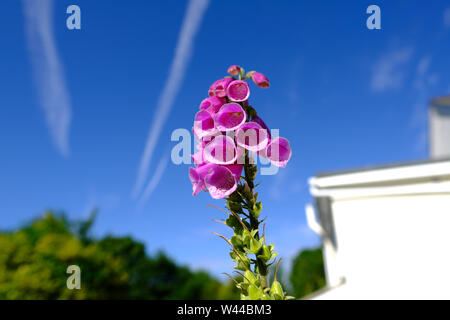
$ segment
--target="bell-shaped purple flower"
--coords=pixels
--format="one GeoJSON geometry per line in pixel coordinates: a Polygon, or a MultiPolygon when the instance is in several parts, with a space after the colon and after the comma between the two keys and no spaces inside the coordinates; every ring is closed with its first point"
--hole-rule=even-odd
{"type": "Polygon", "coordinates": [[[217,136],[210,142],[204,147],[204,152],[203,156],[206,161],[210,163],[221,164],[227,165],[228,164],[233,164],[236,160],[239,154],[233,139],[231,137],[223,135],[217,136]]]}
{"type": "Polygon", "coordinates": [[[219,165],[213,164],[206,164],[197,168],[190,167],[189,170],[189,177],[191,181],[193,188],[193,196],[197,195],[202,190],[206,189],[205,180],[206,175],[215,167],[219,165]]]}
{"type": "Polygon", "coordinates": [[[209,112],[204,110],[200,110],[195,116],[193,131],[195,135],[198,139],[201,139],[206,136],[213,135],[217,130],[215,127],[215,125],[213,117],[209,112]]]}
{"type": "Polygon", "coordinates": [[[226,98],[222,97],[222,98],[216,96],[212,96],[205,99],[201,102],[200,106],[200,110],[205,110],[213,114],[217,113],[221,106],[226,103],[226,98]]]}
{"type": "Polygon", "coordinates": [[[264,151],[260,154],[269,159],[272,164],[279,167],[285,167],[287,163],[291,157],[292,153],[289,142],[286,138],[278,137],[271,140],[264,151]]]}
{"type": "Polygon", "coordinates": [[[214,166],[205,177],[204,182],[212,198],[217,199],[222,199],[227,197],[235,191],[237,187],[237,183],[234,175],[231,170],[224,166],[214,166]]]}
{"type": "Polygon", "coordinates": [[[216,128],[221,131],[227,131],[234,130],[238,128],[245,122],[247,117],[246,113],[242,107],[237,103],[229,103],[223,105],[214,117],[214,120],[216,128]]]}
{"type": "Polygon", "coordinates": [[[232,101],[239,102],[247,100],[250,94],[250,90],[248,85],[247,82],[240,80],[235,80],[230,83],[227,88],[227,94],[228,98],[232,101]]]}
{"type": "Polygon", "coordinates": [[[262,128],[258,123],[254,122],[247,122],[242,125],[236,130],[236,144],[248,150],[255,152],[259,151],[263,149],[267,146],[269,139],[267,130],[262,128]]]}
{"type": "Polygon", "coordinates": [[[220,97],[218,98],[225,97],[227,94],[227,89],[229,85],[233,80],[232,78],[228,77],[226,78],[220,79],[214,82],[210,87],[208,92],[209,96],[215,96],[220,97]]]}

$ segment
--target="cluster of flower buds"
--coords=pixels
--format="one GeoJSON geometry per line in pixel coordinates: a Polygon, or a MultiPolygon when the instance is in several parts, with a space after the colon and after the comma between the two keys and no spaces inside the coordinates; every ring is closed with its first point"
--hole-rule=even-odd
{"type": "Polygon", "coordinates": [[[254,108],[249,105],[250,88],[246,80],[251,79],[258,86],[262,88],[268,88],[270,84],[266,76],[261,73],[253,71],[246,73],[243,68],[233,64],[228,70],[229,76],[215,81],[210,87],[208,92],[209,96],[201,102],[199,109],[195,116],[193,130],[194,135],[198,142],[197,147],[198,151],[192,156],[195,167],[189,168],[189,176],[193,186],[193,196],[201,191],[207,189],[213,199],[219,199],[226,198],[234,192],[240,179],[246,157],[246,152],[253,152],[267,159],[275,166],[285,167],[292,154],[288,140],[281,137],[272,137],[267,125],[257,114],[254,108]]]}

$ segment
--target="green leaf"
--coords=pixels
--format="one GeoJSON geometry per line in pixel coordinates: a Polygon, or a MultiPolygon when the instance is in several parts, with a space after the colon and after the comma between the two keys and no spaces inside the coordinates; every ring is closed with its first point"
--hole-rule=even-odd
{"type": "Polygon", "coordinates": [[[229,215],[229,216],[225,221],[226,225],[234,229],[236,233],[240,233],[242,230],[242,226],[239,222],[237,218],[233,215],[229,215]]]}
{"type": "Polygon", "coordinates": [[[254,238],[251,238],[250,241],[250,249],[248,251],[253,254],[257,254],[259,251],[261,247],[261,245],[259,241],[254,238]]]}
{"type": "Polygon", "coordinates": [[[240,202],[228,201],[227,200],[227,205],[230,210],[236,213],[241,213],[242,211],[242,204],[240,202]]]}
{"type": "Polygon", "coordinates": [[[246,270],[244,274],[245,278],[244,279],[245,281],[252,285],[255,284],[256,280],[255,276],[254,275],[251,271],[247,270],[246,270]]]}
{"type": "Polygon", "coordinates": [[[273,259],[279,254],[277,252],[273,252],[269,260],[273,259]]]}
{"type": "Polygon", "coordinates": [[[242,200],[242,199],[238,192],[234,192],[229,196],[228,196],[227,200],[234,202],[236,202],[240,203],[242,200]]]}
{"type": "Polygon", "coordinates": [[[260,300],[258,299],[262,298],[262,294],[261,290],[257,287],[253,285],[252,285],[248,288],[249,298],[252,300],[260,300]]]}
{"type": "Polygon", "coordinates": [[[258,202],[253,205],[253,215],[257,218],[259,217],[262,210],[262,202],[258,202]]]}
{"type": "Polygon", "coordinates": [[[243,244],[242,237],[237,235],[233,235],[231,239],[230,240],[230,241],[235,248],[239,248],[240,249],[242,248],[244,243],[243,244]]]}
{"type": "Polygon", "coordinates": [[[267,246],[263,244],[262,247],[262,253],[257,257],[259,258],[265,262],[269,261],[271,257],[272,254],[268,247],[269,246],[267,246]]]}
{"type": "Polygon", "coordinates": [[[282,289],[281,285],[278,281],[274,281],[272,284],[270,292],[271,296],[275,298],[277,300],[282,300],[284,297],[283,289],[282,289]],[[278,297],[279,295],[279,299],[278,297]]]}

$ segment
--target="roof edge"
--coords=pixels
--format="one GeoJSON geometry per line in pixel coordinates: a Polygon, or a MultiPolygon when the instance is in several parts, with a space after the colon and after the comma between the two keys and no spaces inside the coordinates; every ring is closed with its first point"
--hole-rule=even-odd
{"type": "Polygon", "coordinates": [[[309,185],[312,187],[321,188],[338,187],[362,184],[379,183],[422,178],[431,178],[444,175],[450,175],[450,158],[441,159],[413,162],[390,165],[384,165],[359,169],[339,171],[329,173],[319,174],[309,179],[309,185]]]}

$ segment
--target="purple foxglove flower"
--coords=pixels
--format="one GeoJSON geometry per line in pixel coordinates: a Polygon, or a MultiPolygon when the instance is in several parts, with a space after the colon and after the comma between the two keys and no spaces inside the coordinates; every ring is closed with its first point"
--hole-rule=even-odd
{"type": "Polygon", "coordinates": [[[209,112],[204,110],[200,110],[195,116],[193,131],[195,135],[198,139],[202,139],[203,137],[208,136],[214,134],[217,130],[215,127],[215,125],[213,117],[209,112]]]}
{"type": "Polygon", "coordinates": [[[267,146],[269,138],[268,136],[267,129],[263,129],[258,123],[254,122],[247,122],[242,125],[236,130],[236,141],[238,145],[246,149],[254,152],[259,151],[263,149],[267,146]]]}
{"type": "Polygon", "coordinates": [[[269,129],[265,122],[258,116],[254,116],[252,119],[253,122],[255,122],[261,126],[262,128],[267,130],[269,140],[269,142],[271,138],[271,134],[269,129]]]}
{"type": "Polygon", "coordinates": [[[267,146],[262,155],[269,159],[271,163],[276,166],[284,168],[291,157],[292,153],[289,142],[286,138],[278,137],[271,140],[271,141],[267,146]]]}
{"type": "Polygon", "coordinates": [[[251,76],[252,79],[254,83],[258,86],[262,88],[269,88],[270,86],[270,84],[268,78],[263,74],[258,72],[254,72],[251,76]]]}
{"type": "Polygon", "coordinates": [[[235,144],[233,139],[231,137],[223,135],[217,136],[210,142],[204,147],[204,158],[207,162],[211,163],[220,164],[233,164],[236,160],[238,156],[238,151],[235,144]]]}
{"type": "Polygon", "coordinates": [[[205,177],[204,182],[212,198],[217,199],[222,199],[227,197],[237,189],[237,183],[235,177],[231,170],[224,166],[214,166],[205,177]]]}
{"type": "Polygon", "coordinates": [[[226,103],[226,98],[223,98],[225,97],[220,98],[216,96],[212,96],[205,99],[201,102],[200,106],[200,110],[205,110],[213,114],[217,113],[221,106],[226,103]]]}
{"type": "Polygon", "coordinates": [[[229,67],[227,71],[230,75],[238,75],[241,69],[238,65],[233,65],[229,67]]]}
{"type": "Polygon", "coordinates": [[[229,85],[233,80],[232,78],[224,78],[216,81],[211,85],[208,92],[209,96],[215,96],[220,97],[218,98],[225,97],[227,94],[227,89],[229,85]]]}
{"type": "Polygon", "coordinates": [[[205,180],[204,182],[206,175],[215,167],[219,165],[213,164],[206,164],[202,166],[197,168],[190,167],[189,170],[189,177],[191,181],[193,188],[193,196],[197,195],[202,190],[206,189],[205,180]]]}
{"type": "Polygon", "coordinates": [[[218,130],[223,131],[227,131],[234,130],[238,128],[245,122],[247,117],[245,112],[241,106],[237,103],[229,103],[223,105],[217,113],[214,118],[215,125],[218,130]]]}
{"type": "Polygon", "coordinates": [[[242,164],[233,164],[229,165],[226,165],[226,166],[233,174],[235,178],[237,184],[240,180],[241,174],[242,174],[243,166],[242,164]]]}
{"type": "Polygon", "coordinates": [[[235,80],[230,83],[227,88],[227,94],[228,98],[232,101],[239,102],[247,100],[250,94],[250,90],[248,85],[247,82],[239,80],[235,80]]]}

